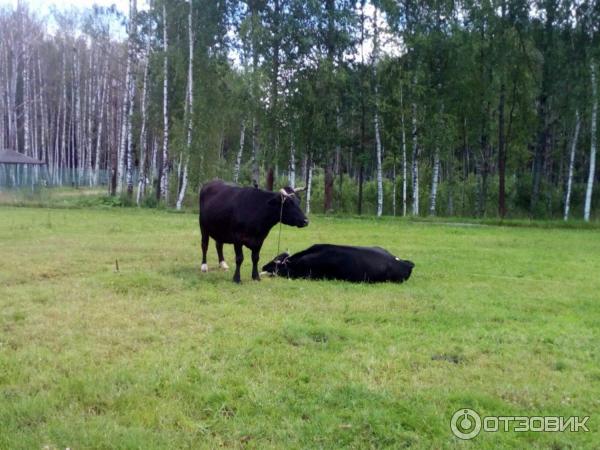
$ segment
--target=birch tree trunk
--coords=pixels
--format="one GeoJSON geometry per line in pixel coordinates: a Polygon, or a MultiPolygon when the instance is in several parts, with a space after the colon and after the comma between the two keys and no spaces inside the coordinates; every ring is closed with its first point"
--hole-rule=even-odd
{"type": "Polygon", "coordinates": [[[77,174],[77,180],[76,185],[79,186],[82,175],[82,154],[84,150],[83,147],[82,130],[81,126],[82,120],[81,71],[80,54],[79,47],[74,54],[75,63],[74,72],[74,80],[73,84],[75,93],[74,97],[75,107],[75,122],[73,127],[72,158],[73,175],[77,174]]]}
{"type": "Polygon", "coordinates": [[[138,184],[138,188],[136,196],[136,205],[140,207],[141,199],[145,196],[146,184],[146,172],[147,148],[146,123],[147,119],[146,110],[147,85],[148,79],[149,57],[149,43],[148,45],[146,55],[146,63],[145,61],[141,99],[141,125],[139,146],[140,150],[138,184]]]}
{"type": "Polygon", "coordinates": [[[169,188],[168,183],[169,157],[168,147],[169,143],[169,130],[168,107],[168,51],[166,7],[163,3],[163,50],[164,54],[163,69],[163,139],[162,162],[160,189],[160,197],[163,201],[168,202],[168,192],[169,188]]]}
{"type": "Polygon", "coordinates": [[[397,192],[396,183],[396,156],[394,152],[393,164],[392,181],[392,210],[393,216],[396,216],[396,190],[397,192]]]}
{"type": "Polygon", "coordinates": [[[127,195],[130,199],[133,194],[133,150],[132,127],[133,106],[136,87],[136,72],[134,68],[136,57],[137,13],[137,5],[136,0],[130,0],[129,3],[130,8],[129,23],[128,50],[128,66],[129,72],[127,78],[129,84],[125,86],[127,90],[126,104],[127,112],[126,122],[127,136],[126,153],[125,157],[126,163],[126,177],[127,195]]]}
{"type": "Polygon", "coordinates": [[[584,220],[589,221],[590,219],[592,196],[595,174],[596,153],[597,137],[597,120],[598,98],[595,61],[593,59],[590,64],[592,91],[592,104],[591,127],[590,157],[588,178],[586,190],[584,212],[584,220]]]}
{"type": "Polygon", "coordinates": [[[184,200],[188,182],[188,168],[189,158],[187,155],[186,158],[183,164],[184,164],[183,172],[182,176],[182,180],[179,193],[177,202],[176,207],[177,210],[181,210],[183,201],[184,200]]]}
{"type": "Polygon", "coordinates": [[[62,91],[62,112],[61,135],[60,157],[56,159],[59,169],[58,174],[60,179],[58,181],[61,185],[63,181],[61,172],[63,171],[66,164],[66,153],[67,149],[66,136],[67,128],[66,130],[67,116],[67,102],[66,79],[66,62],[65,53],[63,49],[63,57],[62,59],[63,67],[61,83],[62,91]]]}
{"type": "Polygon", "coordinates": [[[572,189],[572,184],[573,178],[575,157],[581,121],[578,108],[576,111],[576,118],[575,129],[571,144],[569,163],[567,181],[565,200],[564,211],[564,220],[567,221],[569,217],[570,209],[570,204],[572,189]]]}
{"type": "Polygon", "coordinates": [[[439,147],[436,145],[434,157],[431,192],[430,195],[430,206],[429,211],[430,215],[435,216],[436,212],[437,193],[440,167],[440,162],[439,147]]]}
{"type": "Polygon", "coordinates": [[[87,118],[87,124],[86,139],[87,143],[86,166],[89,186],[92,186],[94,181],[93,169],[92,140],[93,136],[92,129],[92,118],[95,113],[96,105],[96,100],[98,97],[99,78],[96,82],[96,91],[94,91],[94,87],[92,81],[93,78],[92,73],[94,62],[93,53],[90,57],[90,63],[89,72],[90,78],[88,98],[88,104],[91,103],[88,109],[87,118]]]}
{"type": "Polygon", "coordinates": [[[188,179],[188,170],[189,156],[191,151],[192,135],[193,100],[193,74],[194,38],[192,28],[192,1],[189,0],[188,21],[188,32],[189,46],[188,69],[187,92],[186,110],[187,128],[187,153],[185,157],[184,166],[181,184],[176,205],[176,210],[181,210],[182,205],[187,187],[188,179]]]}
{"type": "Polygon", "coordinates": [[[18,70],[18,58],[20,53],[17,49],[17,43],[14,39],[11,43],[12,49],[8,50],[12,56],[11,61],[11,69],[9,77],[10,81],[6,81],[9,86],[8,91],[8,107],[9,111],[8,118],[9,140],[9,148],[19,150],[18,142],[17,123],[17,106],[16,101],[18,70]]]}
{"type": "Polygon", "coordinates": [[[260,175],[258,161],[259,144],[258,139],[258,127],[256,123],[256,119],[257,118],[253,117],[252,128],[252,183],[255,187],[259,187],[259,181],[260,175]]]}
{"type": "Polygon", "coordinates": [[[244,119],[243,121],[242,119],[240,129],[240,141],[233,172],[233,182],[238,183],[244,146],[245,136],[245,130],[246,128],[244,119]]]}
{"type": "Polygon", "coordinates": [[[377,18],[377,7],[373,7],[373,22],[374,33],[373,46],[373,73],[375,85],[375,106],[374,121],[376,145],[377,183],[377,217],[381,217],[383,210],[383,186],[382,163],[382,147],[380,133],[379,104],[378,106],[378,86],[376,66],[378,61],[379,41],[379,36],[377,18]]]}
{"type": "Polygon", "coordinates": [[[289,169],[289,173],[288,178],[289,186],[293,189],[295,188],[296,168],[295,144],[292,133],[290,133],[290,150],[289,169]]]}
{"type": "Polygon", "coordinates": [[[44,100],[43,89],[43,82],[41,66],[41,60],[38,53],[37,57],[38,69],[38,80],[39,86],[38,93],[38,97],[40,113],[41,117],[40,118],[41,125],[40,134],[40,143],[43,152],[45,152],[46,156],[45,160],[47,164],[47,167],[51,167],[52,162],[50,158],[50,152],[48,148],[48,127],[46,113],[46,105],[44,100]]]}
{"type": "Polygon", "coordinates": [[[312,191],[312,186],[313,166],[312,157],[310,156],[308,157],[307,170],[307,180],[306,203],[306,215],[310,214],[311,197],[312,191]]]}
{"type": "MultiPolygon", "coordinates": [[[[417,131],[417,105],[413,99],[412,106],[412,138],[413,142],[412,163],[412,172],[413,196],[412,215],[419,215],[419,167],[418,163],[419,153],[417,131]]],[[[416,75],[413,79],[413,86],[416,86],[416,75]]]]}
{"type": "Polygon", "coordinates": [[[31,156],[31,137],[30,108],[30,82],[29,78],[30,70],[29,72],[30,66],[29,49],[27,45],[23,43],[23,52],[24,56],[23,69],[23,118],[24,152],[26,155],[31,156]]]}
{"type": "Polygon", "coordinates": [[[93,184],[98,186],[99,178],[99,170],[100,166],[99,162],[101,149],[103,128],[104,128],[104,113],[108,106],[106,99],[107,99],[108,88],[107,84],[108,80],[108,64],[107,62],[102,78],[102,89],[100,102],[98,123],[96,133],[96,144],[94,149],[93,176],[93,184]]]}
{"type": "Polygon", "coordinates": [[[402,143],[402,159],[403,181],[402,189],[403,209],[403,216],[407,216],[407,163],[406,140],[405,126],[404,113],[403,102],[402,87],[401,90],[400,102],[401,114],[401,121],[402,143]]]}
{"type": "MultiPolygon", "coordinates": [[[[377,175],[377,217],[381,217],[383,210],[383,187],[382,164],[382,152],[380,132],[379,116],[378,111],[376,106],[375,116],[374,119],[375,127],[376,149],[377,175]]],[[[377,94],[377,87],[376,89],[376,96],[377,94]]]]}
{"type": "Polygon", "coordinates": [[[131,58],[127,58],[126,74],[124,86],[125,86],[124,91],[125,95],[122,110],[122,116],[120,140],[117,154],[116,191],[117,195],[122,193],[124,165],[124,156],[126,151],[127,143],[128,128],[129,109],[128,104],[129,104],[131,68],[131,58]]]}

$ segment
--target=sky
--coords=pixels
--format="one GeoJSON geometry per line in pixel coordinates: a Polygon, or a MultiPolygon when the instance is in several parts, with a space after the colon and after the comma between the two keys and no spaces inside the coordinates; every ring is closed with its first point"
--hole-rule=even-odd
{"type": "MultiPolygon", "coordinates": [[[[75,8],[80,9],[87,9],[95,5],[106,7],[110,6],[114,4],[121,13],[128,16],[129,10],[129,0],[21,0],[0,0],[0,7],[5,6],[11,6],[15,9],[18,2],[21,1],[28,5],[30,10],[34,11],[40,18],[44,18],[50,15],[51,10],[55,7],[60,10],[75,8]]],[[[401,51],[401,46],[397,40],[393,38],[393,34],[389,32],[389,29],[381,12],[378,14],[378,22],[380,30],[381,46],[381,54],[398,55],[401,51]]],[[[362,47],[357,49],[358,54],[353,56],[358,59],[364,57],[367,62],[371,56],[372,48],[372,40],[367,38],[362,47]]],[[[372,29],[371,23],[374,9],[373,5],[368,1],[365,7],[365,15],[367,19],[368,34],[372,29]]],[[[137,4],[138,10],[148,8],[148,0],[137,0],[137,4]]],[[[52,32],[54,27],[51,20],[49,23],[49,31],[52,32]]],[[[239,59],[239,55],[232,55],[234,60],[239,59]]]]}
{"type": "MultiPolygon", "coordinates": [[[[114,3],[119,11],[126,15],[128,14],[129,6],[129,0],[62,0],[58,1],[52,0],[25,0],[24,3],[26,3],[32,11],[34,11],[42,17],[48,15],[53,5],[59,9],[68,9],[72,7],[82,9],[91,7],[95,4],[99,6],[110,6],[114,3]]],[[[16,7],[19,0],[0,0],[0,6],[10,5],[16,7]]],[[[142,8],[148,3],[144,0],[138,0],[138,8],[142,8]]]]}

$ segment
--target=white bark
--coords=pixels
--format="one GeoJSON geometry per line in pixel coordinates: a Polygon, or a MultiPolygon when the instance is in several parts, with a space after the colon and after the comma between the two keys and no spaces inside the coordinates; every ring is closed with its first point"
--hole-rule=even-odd
{"type": "Polygon", "coordinates": [[[40,108],[40,113],[41,115],[40,120],[41,124],[40,137],[40,144],[43,152],[46,156],[45,160],[50,167],[51,163],[50,158],[50,153],[48,148],[47,129],[46,107],[44,99],[43,90],[43,83],[41,67],[41,60],[38,53],[37,64],[38,62],[38,84],[39,82],[38,96],[40,108]]]}
{"type": "Polygon", "coordinates": [[[192,0],[189,0],[188,23],[189,56],[188,69],[187,92],[187,102],[186,106],[187,110],[187,150],[190,151],[192,140],[192,129],[193,123],[192,119],[193,113],[193,75],[194,53],[194,39],[192,23],[192,0]]]}
{"type": "Polygon", "coordinates": [[[74,174],[78,173],[77,185],[79,185],[82,174],[83,165],[81,160],[84,152],[81,126],[82,120],[82,109],[81,104],[82,100],[81,91],[81,69],[79,48],[78,48],[74,55],[75,63],[74,73],[75,109],[74,138],[74,144],[72,149],[73,167],[77,166],[77,172],[73,171],[74,174]],[[78,154],[77,158],[74,157],[78,154]]]}
{"type": "Polygon", "coordinates": [[[252,124],[252,184],[257,187],[258,187],[260,183],[260,175],[258,161],[259,144],[258,139],[258,128],[255,117],[253,117],[252,124]]]}
{"type": "MultiPolygon", "coordinates": [[[[3,76],[2,70],[0,70],[0,147],[4,147],[5,133],[6,135],[5,124],[6,107],[5,102],[5,85],[3,81],[2,74],[3,76]]],[[[5,53],[4,48],[4,44],[2,40],[0,40],[0,64],[4,67],[6,66],[6,62],[2,57],[5,53]]],[[[4,174],[0,172],[0,177],[4,174]]]]}
{"type": "Polygon", "coordinates": [[[188,181],[188,160],[187,157],[184,163],[184,167],[182,176],[182,180],[181,184],[178,198],[177,202],[176,207],[177,210],[181,210],[187,187],[188,181]]]}
{"type": "Polygon", "coordinates": [[[434,156],[433,170],[432,179],[432,183],[430,195],[430,206],[429,211],[430,215],[435,216],[436,214],[436,210],[437,194],[439,177],[440,167],[440,162],[439,147],[436,146],[434,156]]]}
{"type": "Polygon", "coordinates": [[[403,102],[402,87],[401,89],[401,99],[400,103],[401,111],[401,120],[402,142],[402,159],[403,181],[402,191],[403,205],[403,216],[407,216],[407,163],[406,140],[405,126],[404,115],[403,102]]]}
{"type": "Polygon", "coordinates": [[[19,150],[18,146],[17,131],[17,107],[16,100],[18,71],[18,60],[20,52],[18,50],[17,44],[13,35],[13,40],[11,43],[11,49],[7,50],[11,55],[11,68],[10,73],[7,68],[8,78],[7,76],[8,94],[8,126],[9,138],[8,142],[9,148],[19,150]]]}
{"type": "Polygon", "coordinates": [[[94,150],[93,175],[94,180],[92,184],[97,185],[99,181],[99,163],[101,148],[101,142],[104,124],[104,113],[108,105],[105,105],[106,101],[108,88],[107,84],[108,80],[108,64],[107,62],[102,79],[102,88],[99,111],[99,115],[96,134],[96,144],[94,150]]]}
{"type": "Polygon", "coordinates": [[[596,67],[593,59],[590,64],[592,89],[592,104],[591,127],[591,135],[590,154],[589,171],[585,197],[584,216],[584,221],[589,221],[590,219],[592,196],[595,173],[596,154],[597,136],[597,121],[598,99],[596,73],[596,67]]]}
{"type": "Polygon", "coordinates": [[[238,183],[241,164],[243,153],[245,137],[245,122],[243,119],[241,123],[240,136],[240,141],[239,148],[237,153],[236,160],[234,167],[233,176],[233,182],[238,183]]]}
{"type": "Polygon", "coordinates": [[[23,91],[24,95],[23,102],[23,122],[24,144],[24,153],[29,156],[31,156],[31,131],[30,114],[31,116],[30,107],[30,82],[29,78],[30,68],[29,48],[25,43],[23,46],[24,61],[23,68],[23,91]]]}
{"type": "Polygon", "coordinates": [[[86,170],[88,171],[88,181],[90,186],[92,186],[94,181],[93,166],[93,158],[92,149],[93,145],[92,138],[92,118],[95,113],[96,105],[96,101],[98,97],[98,89],[100,84],[98,79],[96,83],[96,89],[95,93],[92,85],[94,60],[93,53],[90,57],[90,65],[89,69],[90,81],[88,96],[89,96],[88,105],[90,101],[91,103],[88,108],[87,119],[87,130],[86,132],[87,148],[86,170]]]}
{"type": "Polygon", "coordinates": [[[375,126],[376,148],[377,170],[377,216],[381,217],[383,210],[383,187],[382,164],[382,150],[380,134],[379,115],[376,108],[374,122],[375,126]]]}
{"type": "Polygon", "coordinates": [[[378,99],[378,86],[376,66],[378,61],[379,43],[379,36],[377,18],[377,8],[373,7],[373,26],[374,30],[373,49],[373,62],[372,60],[373,73],[375,84],[375,108],[374,123],[376,144],[377,196],[377,217],[381,217],[383,210],[383,185],[382,162],[382,148],[380,132],[380,125],[378,99]]]}
{"type": "Polygon", "coordinates": [[[336,134],[337,132],[336,140],[336,144],[334,166],[334,176],[341,176],[341,145],[340,141],[342,122],[342,117],[341,119],[339,104],[336,107],[336,134]]]}
{"type": "Polygon", "coordinates": [[[136,58],[136,45],[135,43],[137,31],[137,5],[136,0],[130,0],[129,3],[130,8],[129,21],[128,54],[128,65],[130,72],[128,78],[128,84],[126,88],[128,91],[126,100],[127,116],[126,118],[127,140],[125,160],[126,160],[126,177],[127,193],[130,197],[133,192],[133,150],[132,127],[133,105],[135,96],[136,84],[135,60],[136,58]]]}
{"type": "Polygon", "coordinates": [[[117,187],[116,191],[118,195],[122,193],[124,165],[124,154],[126,153],[128,129],[129,107],[128,106],[129,102],[131,69],[131,59],[127,58],[126,74],[124,86],[124,100],[122,108],[122,116],[120,140],[117,155],[117,187]]]}
{"type": "Polygon", "coordinates": [[[192,28],[192,3],[191,0],[189,1],[188,20],[188,35],[189,45],[188,68],[187,93],[186,106],[187,132],[187,155],[185,158],[182,180],[176,205],[177,210],[181,209],[187,187],[188,179],[188,171],[189,155],[191,150],[192,136],[192,127],[193,123],[192,119],[193,113],[193,76],[194,38],[192,28]]]}
{"type": "Polygon", "coordinates": [[[579,111],[577,108],[576,113],[576,118],[575,129],[571,144],[569,164],[568,172],[566,193],[565,197],[564,214],[564,220],[567,221],[569,217],[570,209],[570,204],[572,189],[572,184],[573,178],[575,157],[577,145],[581,122],[579,111]]]}
{"type": "Polygon", "coordinates": [[[393,216],[396,216],[396,163],[396,156],[394,155],[393,167],[392,180],[392,210],[393,216]]]}
{"type": "Polygon", "coordinates": [[[151,149],[152,147],[151,167],[149,172],[151,176],[150,179],[153,184],[158,178],[158,166],[157,168],[158,162],[158,148],[157,137],[153,136],[152,140],[152,144],[151,149]]]}
{"type": "Polygon", "coordinates": [[[140,140],[139,144],[140,148],[140,161],[138,181],[138,188],[136,196],[136,202],[137,206],[140,206],[141,200],[145,194],[146,182],[146,170],[147,148],[146,123],[147,119],[146,110],[147,84],[148,79],[149,57],[149,44],[146,54],[146,62],[144,68],[141,102],[141,115],[142,113],[141,121],[140,140]]]}
{"type": "Polygon", "coordinates": [[[295,144],[292,133],[290,133],[290,148],[289,171],[289,175],[288,180],[290,188],[295,188],[296,169],[295,154],[295,144]]]}
{"type": "MultiPolygon", "coordinates": [[[[57,159],[57,163],[59,168],[60,168],[64,168],[66,163],[66,150],[67,152],[66,136],[67,128],[66,130],[67,114],[66,112],[67,108],[66,75],[66,60],[65,56],[66,52],[63,48],[63,57],[62,59],[63,67],[61,83],[62,93],[62,112],[61,135],[60,155],[57,159]]],[[[58,174],[60,178],[60,169],[59,169],[58,174]]],[[[62,183],[62,180],[58,181],[62,183]]]]}
{"type": "Polygon", "coordinates": [[[169,188],[168,184],[169,154],[168,150],[169,140],[168,100],[168,51],[166,7],[163,3],[163,50],[164,54],[163,69],[163,138],[162,161],[162,165],[160,187],[160,196],[163,201],[167,202],[169,188]]]}
{"type": "Polygon", "coordinates": [[[307,180],[306,202],[306,215],[310,215],[311,192],[312,194],[312,183],[313,167],[312,158],[308,157],[308,165],[307,169],[308,173],[307,177],[308,181],[307,180]]]}
{"type": "Polygon", "coordinates": [[[417,133],[417,107],[415,102],[413,100],[412,107],[412,138],[413,142],[412,163],[412,176],[413,193],[412,215],[419,215],[419,168],[418,161],[419,153],[417,133]]]}
{"type": "Polygon", "coordinates": [[[132,127],[133,105],[133,100],[135,96],[135,86],[134,76],[132,76],[130,87],[128,111],[127,122],[127,133],[126,160],[126,175],[125,173],[127,190],[128,195],[131,195],[133,191],[133,150],[132,127]]]}

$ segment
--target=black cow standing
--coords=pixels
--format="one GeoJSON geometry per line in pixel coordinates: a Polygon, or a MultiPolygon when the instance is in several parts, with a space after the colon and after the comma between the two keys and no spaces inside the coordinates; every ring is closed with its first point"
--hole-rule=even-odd
{"type": "Polygon", "coordinates": [[[281,221],[285,225],[304,227],[308,225],[308,220],[301,209],[298,194],[302,189],[294,189],[287,187],[276,193],[255,188],[245,188],[215,180],[203,185],[199,195],[200,214],[199,220],[202,239],[202,272],[208,271],[206,260],[209,238],[215,239],[220,267],[224,269],[228,268],[223,256],[223,244],[233,244],[236,257],[236,268],[233,278],[233,282],[240,282],[240,267],[243,261],[243,245],[252,251],[252,278],[259,281],[258,264],[260,251],[264,241],[272,227],[281,221]]]}
{"type": "Polygon", "coordinates": [[[382,248],[378,247],[362,247],[325,244],[316,244],[307,249],[291,255],[285,252],[263,267],[263,271],[276,275],[293,278],[332,279],[344,280],[354,282],[403,282],[410,277],[414,265],[411,261],[401,260],[382,248]]]}

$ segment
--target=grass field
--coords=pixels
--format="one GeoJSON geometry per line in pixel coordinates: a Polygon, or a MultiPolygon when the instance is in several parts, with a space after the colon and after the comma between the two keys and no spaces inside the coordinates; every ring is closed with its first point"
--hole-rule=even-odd
{"type": "MultiPolygon", "coordinates": [[[[390,219],[376,220],[315,217],[307,229],[283,228],[282,247],[295,252],[317,242],[380,245],[417,264],[411,279],[403,285],[370,285],[277,279],[250,280],[250,259],[247,253],[240,286],[230,283],[232,274],[216,270],[216,255],[211,242],[208,274],[200,274],[199,234],[196,215],[132,209],[47,209],[0,207],[0,449],[69,448],[370,448],[600,448],[600,231],[416,223],[390,219]],[[450,418],[457,409],[469,407],[486,416],[556,415],[589,417],[587,433],[483,432],[472,441],[461,441],[450,434],[450,418]]],[[[276,255],[276,229],[263,247],[262,264],[276,255]]],[[[233,267],[233,249],[228,245],[225,256],[233,267]]]]}

